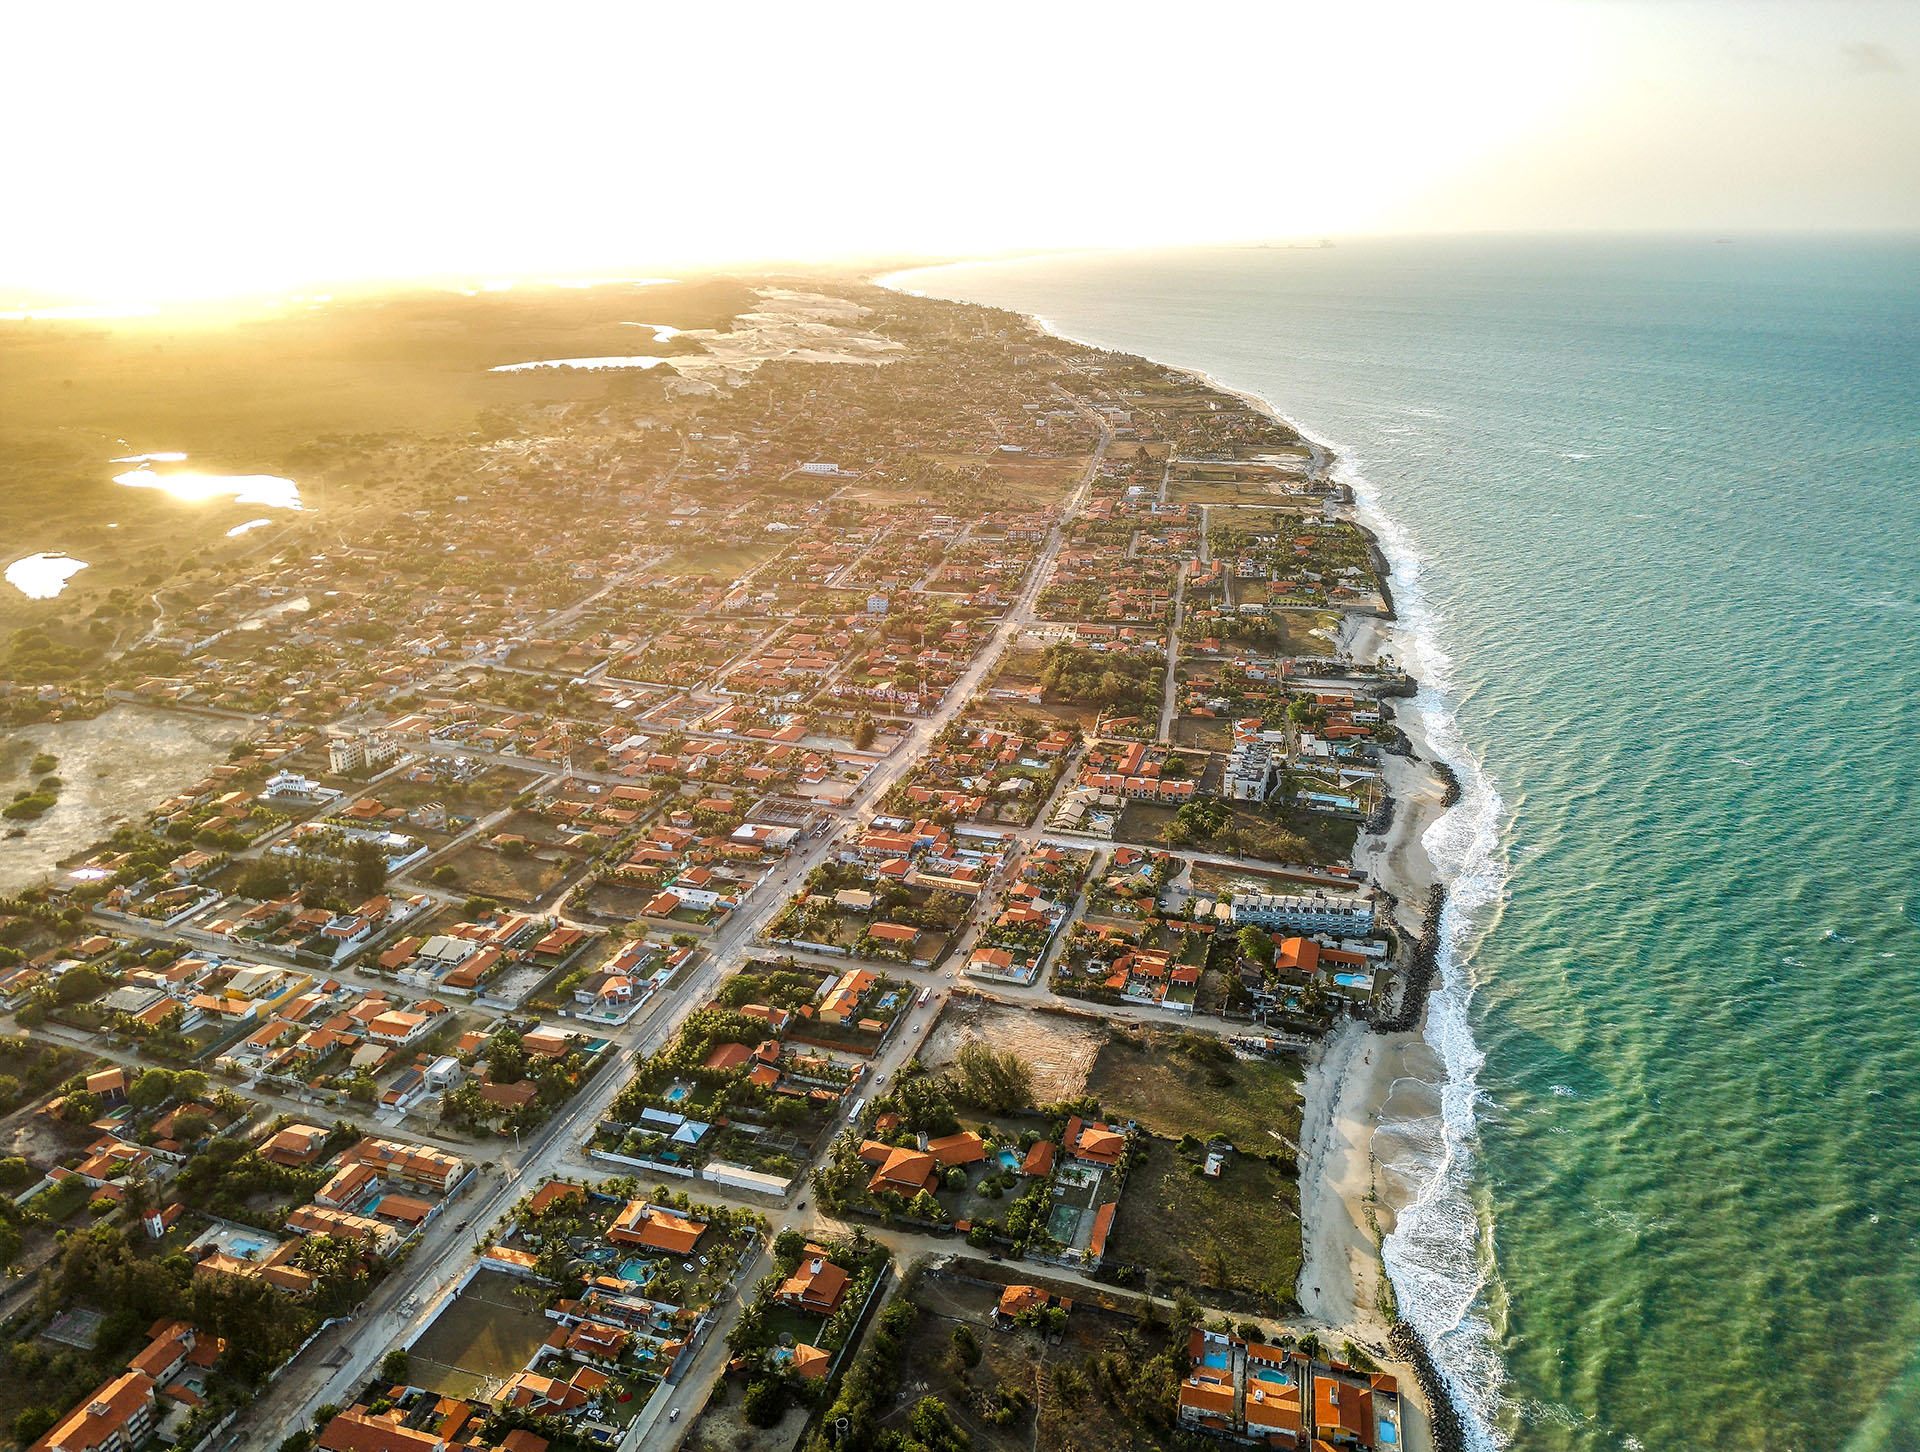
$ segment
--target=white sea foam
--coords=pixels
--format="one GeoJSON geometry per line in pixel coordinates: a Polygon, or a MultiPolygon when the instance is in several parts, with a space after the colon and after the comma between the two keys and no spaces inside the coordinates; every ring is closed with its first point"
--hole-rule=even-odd
{"type": "Polygon", "coordinates": [[[1429,1162],[1427,1176],[1383,1243],[1382,1254],[1401,1312],[1426,1339],[1465,1423],[1468,1446],[1485,1450],[1504,1445],[1496,1423],[1505,1376],[1494,1327],[1482,1308],[1494,1271],[1491,1249],[1492,1226],[1482,1226],[1470,1193],[1477,1136],[1478,1075],[1485,1059],[1472,1037],[1469,1007],[1474,985],[1465,963],[1465,950],[1479,918],[1504,898],[1508,874],[1499,843],[1505,812],[1499,795],[1461,735],[1452,703],[1452,661],[1438,642],[1438,617],[1424,597],[1419,556],[1350,456],[1337,456],[1336,476],[1353,487],[1363,521],[1374,531],[1389,562],[1400,633],[1409,639],[1402,658],[1423,683],[1414,701],[1432,751],[1452,768],[1461,786],[1461,799],[1426,832],[1422,843],[1449,888],[1440,924],[1439,979],[1429,1001],[1424,1035],[1447,1069],[1441,1093],[1441,1140],[1429,1162]]]}
{"type": "MultiPolygon", "coordinates": [[[[1439,978],[1429,999],[1425,1035],[1445,1066],[1438,1120],[1393,1126],[1418,1163],[1395,1165],[1418,1189],[1381,1247],[1399,1310],[1428,1343],[1465,1428],[1466,1445],[1476,1452],[1495,1452],[1508,1442],[1498,1425],[1506,1376],[1485,1302],[1495,1275],[1492,1225],[1482,1223],[1470,1195],[1481,1093],[1477,1080],[1485,1058],[1473,1039],[1468,1011],[1474,986],[1464,960],[1471,937],[1497,919],[1509,877],[1500,842],[1506,813],[1500,795],[1459,732],[1450,657],[1439,642],[1439,617],[1421,587],[1422,561],[1401,525],[1382,505],[1378,489],[1365,477],[1359,459],[1290,417],[1261,395],[1233,388],[1199,369],[1152,358],[1271,411],[1333,460],[1333,477],[1353,490],[1361,522],[1373,532],[1390,567],[1399,660],[1422,684],[1414,700],[1431,751],[1455,771],[1461,798],[1428,829],[1421,842],[1449,890],[1440,925],[1439,978]]],[[[1085,346],[1106,350],[1110,345],[1075,337],[1041,315],[1031,318],[1045,332],[1085,346]]],[[[1409,405],[1399,412],[1414,417],[1446,421],[1438,410],[1409,405]]],[[[875,281],[915,296],[930,295],[899,284],[899,273],[875,281]]]]}

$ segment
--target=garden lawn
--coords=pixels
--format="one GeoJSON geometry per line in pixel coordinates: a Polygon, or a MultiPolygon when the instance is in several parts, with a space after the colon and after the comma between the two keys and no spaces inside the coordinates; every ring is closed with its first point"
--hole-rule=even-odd
{"type": "Polygon", "coordinates": [[[1203,1139],[1224,1138],[1250,1154],[1264,1155],[1275,1150],[1289,1151],[1298,1138],[1302,1106],[1299,1075],[1291,1061],[1249,1061],[1233,1058],[1219,1039],[1179,1030],[1151,1027],[1111,1033],[1089,1076],[1085,1092],[1099,1100],[1105,1115],[1136,1119],[1152,1132],[1175,1139],[1190,1133],[1203,1139]],[[1187,1051],[1187,1044],[1202,1050],[1199,1058],[1187,1051]]]}
{"type": "Polygon", "coordinates": [[[1297,1181],[1260,1158],[1230,1155],[1217,1180],[1201,1175],[1197,1163],[1161,1139],[1150,1142],[1148,1159],[1131,1173],[1112,1236],[1110,1254],[1120,1263],[1154,1271],[1165,1281],[1186,1285],[1205,1298],[1209,1292],[1235,1298],[1246,1297],[1277,1310],[1292,1309],[1302,1256],[1297,1181]]]}

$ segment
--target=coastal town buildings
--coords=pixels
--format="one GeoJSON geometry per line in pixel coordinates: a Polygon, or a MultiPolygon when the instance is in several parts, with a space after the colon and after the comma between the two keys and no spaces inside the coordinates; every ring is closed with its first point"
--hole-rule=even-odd
{"type": "MultiPolygon", "coordinates": [[[[54,1130],[29,1165],[69,1236],[91,1224],[160,1244],[187,1284],[245,1286],[309,1335],[343,1265],[442,1328],[538,1321],[525,1351],[482,1373],[425,1354],[362,1400],[391,1318],[301,1353],[260,1396],[280,1434],[344,1388],[316,1441],[325,1448],[531,1447],[535,1417],[612,1446],[693,1367],[790,1385],[840,1377],[890,1249],[931,1230],[974,1252],[1084,1272],[1149,1263],[1141,1225],[1177,1242],[1186,1229],[1156,1211],[1175,1154],[1194,1183],[1273,1212],[1280,1147],[1163,1133],[1131,1103],[1044,1107],[1030,1084],[988,1104],[951,1098],[955,1058],[923,1060],[961,998],[1108,1036],[1150,1026],[1193,1037],[1171,1080],[1213,1084],[1398,1003],[1408,964],[1374,942],[1386,901],[1347,860],[1383,798],[1395,677],[1333,654],[1325,619],[1384,610],[1380,568],[1340,494],[1290,427],[1164,368],[1048,341],[1012,319],[830,281],[817,293],[743,284],[727,319],[792,308],[808,351],[728,364],[719,334],[655,378],[563,379],[500,375],[501,413],[432,443],[368,437],[350,468],[400,477],[390,509],[328,511],[327,535],[168,578],[106,666],[63,690],[236,727],[228,752],[77,856],[13,927],[0,993],[17,1019],[76,1057],[35,1109],[54,1130]],[[749,1247],[775,1252],[768,1285],[733,1283],[749,1247]],[[632,1178],[608,1194],[568,1185],[592,1175],[632,1178]],[[859,1236],[816,1219],[832,1196],[859,1236]],[[142,1087],[158,1064],[191,1092],[142,1087]]],[[[1236,1341],[1191,1363],[1169,1416],[1186,1426],[1285,1445],[1372,1445],[1390,1389],[1236,1341]]],[[[46,1448],[134,1446],[192,1395],[236,1405],[193,1331],[165,1334],[47,1432],[46,1448]]],[[[1073,1299],[1020,1280],[995,1303],[1005,1332],[1045,1325],[1073,1299]]]]}

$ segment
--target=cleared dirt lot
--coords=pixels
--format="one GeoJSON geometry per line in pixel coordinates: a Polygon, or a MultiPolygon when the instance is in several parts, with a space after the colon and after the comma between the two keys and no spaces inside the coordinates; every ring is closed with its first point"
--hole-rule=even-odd
{"type": "Polygon", "coordinates": [[[1099,1021],[989,1002],[982,998],[958,995],[947,1004],[921,1054],[922,1062],[935,1071],[953,1063],[967,1038],[979,1038],[997,1049],[1015,1051],[1031,1068],[1036,1100],[1047,1104],[1079,1096],[1108,1033],[1099,1021]]]}
{"type": "Polygon", "coordinates": [[[447,1395],[462,1396],[521,1370],[552,1328],[538,1300],[514,1294],[520,1283],[511,1277],[483,1271],[438,1316],[412,1345],[412,1367],[408,1378],[415,1384],[447,1395]]]}
{"type": "Polygon", "coordinates": [[[744,1378],[717,1382],[715,1395],[692,1428],[685,1446],[687,1452],[791,1452],[805,1427],[808,1414],[805,1407],[796,1403],[789,1405],[781,1422],[772,1428],[756,1428],[744,1418],[744,1378]]]}

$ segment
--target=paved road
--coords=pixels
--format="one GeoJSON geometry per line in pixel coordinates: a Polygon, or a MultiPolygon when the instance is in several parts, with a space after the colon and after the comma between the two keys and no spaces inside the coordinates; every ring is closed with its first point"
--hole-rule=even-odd
{"type": "MultiPolygon", "coordinates": [[[[277,1441],[305,1423],[322,1402],[346,1403],[390,1345],[429,1323],[441,1301],[478,1254],[477,1237],[511,1209],[522,1193],[578,1160],[577,1144],[624,1085],[629,1053],[645,1057],[666,1041],[689,1012],[707,1002],[721,979],[732,970],[785,902],[788,890],[828,856],[856,824],[850,820],[833,833],[811,840],[709,939],[706,965],[670,995],[661,995],[631,1023],[614,1033],[609,1063],[526,1144],[500,1154],[497,1169],[476,1176],[462,1202],[431,1227],[415,1250],[351,1321],[330,1329],[282,1372],[254,1406],[250,1420],[277,1441]],[[468,1222],[476,1244],[465,1244],[468,1222]]],[[[1111,441],[1111,429],[1101,420],[1099,442],[1059,524],[1054,527],[1019,600],[934,714],[915,722],[904,741],[862,782],[853,804],[861,822],[871,818],[871,807],[908,771],[928,744],[967,708],[1001,655],[1027,624],[1065,538],[1066,525],[1084,504],[1111,441]]],[[[907,1029],[875,1064],[874,1084],[883,1083],[919,1046],[937,1005],[915,1010],[907,1029]]],[[[704,1404],[705,1387],[691,1400],[695,1378],[688,1376],[655,1413],[664,1417],[674,1407],[704,1404]]],[[[738,1309],[728,1306],[708,1336],[721,1341],[738,1309]]]]}
{"type": "Polygon", "coordinates": [[[1163,687],[1163,698],[1156,738],[1161,744],[1171,741],[1172,726],[1178,709],[1178,669],[1181,634],[1184,618],[1184,598],[1189,566],[1184,560],[1178,568],[1171,628],[1169,633],[1163,687]]]}

